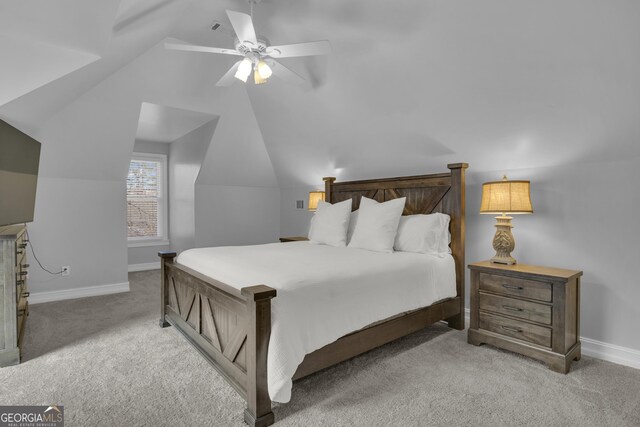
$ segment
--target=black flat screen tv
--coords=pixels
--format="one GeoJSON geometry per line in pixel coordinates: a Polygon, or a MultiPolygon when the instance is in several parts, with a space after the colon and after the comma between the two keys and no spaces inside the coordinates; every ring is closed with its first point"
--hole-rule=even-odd
{"type": "Polygon", "coordinates": [[[39,142],[0,119],[0,226],[29,222],[33,221],[41,145],[39,142]]]}

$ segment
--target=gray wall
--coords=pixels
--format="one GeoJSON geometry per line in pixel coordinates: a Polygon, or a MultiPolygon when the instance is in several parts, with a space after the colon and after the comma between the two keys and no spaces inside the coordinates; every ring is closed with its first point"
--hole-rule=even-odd
{"type": "Polygon", "coordinates": [[[134,143],[133,152],[143,153],[162,154],[169,156],[170,152],[170,143],[163,142],[149,141],[144,140],[136,139],[134,143]]]}
{"type": "Polygon", "coordinates": [[[85,180],[62,178],[40,177],[38,181],[34,222],[28,224],[32,247],[45,267],[54,272],[60,271],[61,266],[71,266],[71,276],[49,275],[38,267],[30,251],[29,288],[32,293],[83,288],[94,286],[122,284],[128,282],[126,267],[127,259],[126,226],[126,193],[122,181],[85,180]],[[108,210],[105,207],[105,200],[109,200],[108,210]],[[114,269],[114,264],[123,268],[114,269]]]}
{"type": "Polygon", "coordinates": [[[29,226],[31,239],[40,261],[52,271],[58,271],[63,264],[71,267],[71,276],[52,276],[39,269],[35,262],[31,262],[29,287],[32,293],[78,289],[96,286],[127,283],[126,196],[124,181],[129,162],[120,160],[129,159],[133,144],[139,107],[118,96],[119,90],[108,80],[84,94],[39,125],[38,131],[32,134],[42,145],[34,221],[29,226]],[[111,94],[109,101],[105,102],[105,94],[111,94]],[[129,144],[121,144],[124,139],[129,144]]]}
{"type": "Polygon", "coordinates": [[[310,191],[320,190],[324,190],[323,186],[324,182],[321,181],[317,186],[281,188],[281,222],[280,224],[282,236],[308,236],[309,223],[314,213],[308,210],[308,195],[310,191]],[[304,209],[297,209],[296,200],[303,200],[304,205],[304,209]]]}
{"type": "Polygon", "coordinates": [[[169,208],[170,212],[170,224],[171,250],[178,252],[195,247],[195,237],[196,233],[195,222],[195,184],[207,151],[217,124],[217,118],[170,144],[170,160],[169,164],[170,174],[169,178],[170,188],[169,208]]]}
{"type": "Polygon", "coordinates": [[[195,207],[196,246],[244,245],[274,242],[278,241],[280,226],[280,190],[267,148],[263,140],[261,131],[244,88],[240,87],[225,104],[226,114],[220,116],[211,142],[196,182],[195,207]]]}
{"type": "Polygon", "coordinates": [[[196,184],[196,247],[257,244],[277,242],[280,234],[280,190],[276,187],[256,187],[208,185],[196,184]]]}

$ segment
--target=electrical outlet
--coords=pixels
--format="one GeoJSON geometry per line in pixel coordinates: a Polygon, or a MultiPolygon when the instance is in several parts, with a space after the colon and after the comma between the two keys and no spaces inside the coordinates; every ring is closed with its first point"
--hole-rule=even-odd
{"type": "Polygon", "coordinates": [[[304,201],[302,200],[297,200],[296,203],[296,208],[299,209],[304,209],[304,201]]]}
{"type": "Polygon", "coordinates": [[[61,275],[64,276],[70,276],[71,272],[70,270],[70,266],[62,266],[61,269],[61,275]]]}

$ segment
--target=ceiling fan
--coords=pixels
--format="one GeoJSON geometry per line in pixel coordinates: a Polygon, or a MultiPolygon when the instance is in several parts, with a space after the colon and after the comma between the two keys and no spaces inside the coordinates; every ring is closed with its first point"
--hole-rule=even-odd
{"type": "Polygon", "coordinates": [[[251,7],[251,15],[230,10],[226,11],[232,26],[236,34],[235,49],[220,48],[190,44],[176,39],[165,42],[165,48],[176,50],[213,53],[241,56],[245,58],[235,63],[216,84],[216,86],[231,86],[237,79],[245,83],[251,74],[253,74],[255,84],[264,84],[272,74],[290,83],[299,84],[306,82],[303,78],[277,61],[276,58],[284,58],[323,55],[331,53],[331,44],[325,40],[294,44],[282,45],[270,45],[266,38],[257,36],[253,24],[253,5],[261,0],[249,0],[251,7]]]}

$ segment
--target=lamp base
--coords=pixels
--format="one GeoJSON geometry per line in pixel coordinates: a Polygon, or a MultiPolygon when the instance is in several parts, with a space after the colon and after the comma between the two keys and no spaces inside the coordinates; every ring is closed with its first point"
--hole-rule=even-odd
{"type": "Polygon", "coordinates": [[[517,261],[512,257],[511,256],[507,257],[502,257],[494,256],[489,260],[493,263],[505,265],[513,265],[517,264],[517,261]]]}
{"type": "Polygon", "coordinates": [[[491,260],[490,262],[507,265],[512,265],[518,262],[511,256],[511,252],[515,249],[515,241],[511,230],[513,227],[511,223],[512,217],[503,215],[496,217],[497,222],[496,226],[496,233],[493,240],[493,247],[496,251],[496,255],[491,260]]]}

